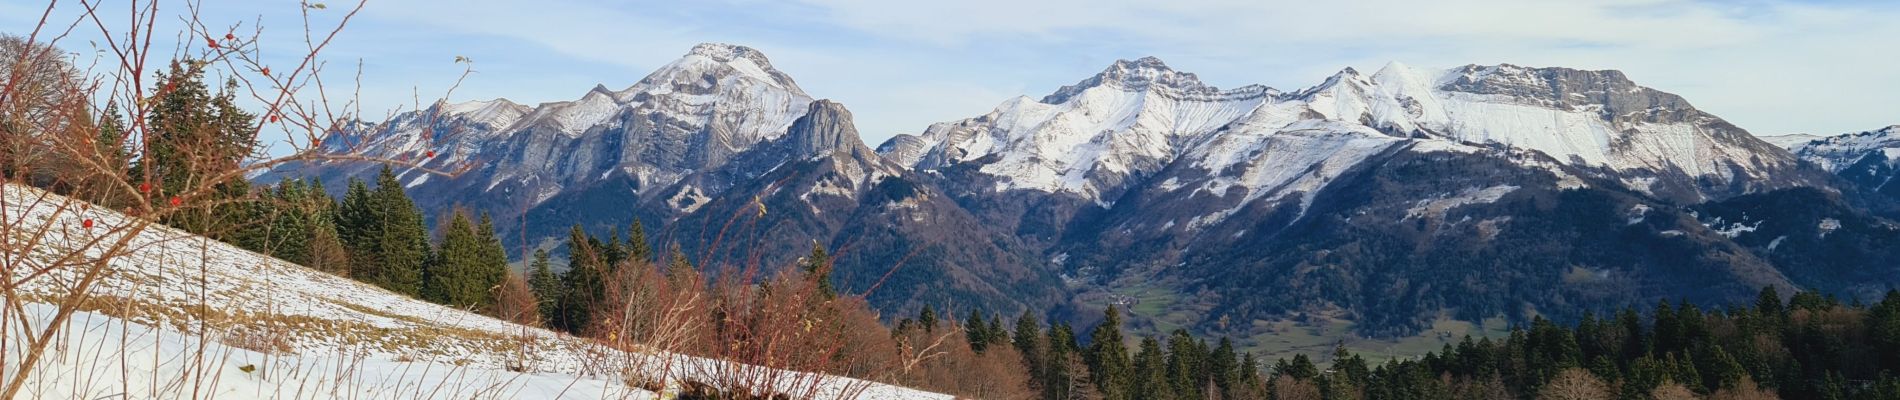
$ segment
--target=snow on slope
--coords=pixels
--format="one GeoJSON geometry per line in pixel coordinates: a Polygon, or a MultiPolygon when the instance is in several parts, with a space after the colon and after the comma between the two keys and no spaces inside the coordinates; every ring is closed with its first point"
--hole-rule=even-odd
{"type": "MultiPolygon", "coordinates": [[[[428,168],[451,172],[465,166],[473,169],[457,178],[417,182],[417,190],[450,198],[484,195],[498,189],[497,197],[529,192],[538,203],[559,193],[620,174],[633,176],[641,187],[665,188],[694,171],[714,170],[736,154],[783,135],[792,122],[804,114],[812,100],[788,75],[774,68],[761,52],[742,46],[706,42],[619,92],[600,84],[574,100],[550,102],[530,107],[499,100],[436,105],[395,116],[383,123],[334,133],[325,138],[325,152],[352,153],[414,161],[428,168]]],[[[367,178],[376,172],[376,166],[358,162],[335,162],[317,165],[288,164],[267,174],[267,181],[289,177],[318,177],[338,183],[348,177],[367,178]]],[[[407,183],[423,172],[398,171],[407,183]]]]}
{"type": "Polygon", "coordinates": [[[989,114],[955,123],[936,124],[918,136],[899,135],[904,148],[887,144],[886,152],[900,154],[898,162],[924,169],[934,169],[995,154],[1003,158],[983,166],[982,172],[1006,178],[997,185],[999,190],[1021,188],[1078,193],[1096,199],[1131,174],[1153,171],[1171,159],[1178,146],[1187,140],[1211,133],[1266,101],[1274,91],[1257,85],[1224,91],[1200,83],[1193,74],[1175,71],[1153,57],[1131,61],[1122,59],[1095,77],[1062,89],[1038,102],[1022,96],[1007,102],[989,114]]]}
{"type": "MultiPolygon", "coordinates": [[[[1310,135],[1313,129],[1326,129],[1347,140],[1375,140],[1365,134],[1406,140],[1505,146],[1542,152],[1566,164],[1626,173],[1625,184],[1646,191],[1657,175],[1681,174],[1692,188],[1702,179],[1722,184],[1759,179],[1795,165],[1792,159],[1719,119],[1696,110],[1679,97],[1636,85],[1617,71],[1583,71],[1560,68],[1529,68],[1507,65],[1422,70],[1394,62],[1369,77],[1349,68],[1312,87],[1285,94],[1259,85],[1224,92],[1199,83],[1192,74],[1174,71],[1154,58],[1119,61],[1100,74],[1037,101],[1015,98],[985,116],[934,125],[919,135],[900,135],[880,147],[880,152],[901,163],[928,170],[969,162],[980,163],[980,171],[997,178],[996,190],[1025,189],[1076,193],[1103,203],[1127,177],[1153,172],[1172,162],[1183,161],[1210,168],[1237,164],[1235,157],[1258,158],[1284,157],[1259,144],[1277,135],[1310,135]]],[[[1252,190],[1268,190],[1287,179],[1265,179],[1240,182],[1252,190]]],[[[1355,163],[1365,151],[1343,152],[1341,163],[1355,163]]],[[[1313,162],[1267,166],[1298,171],[1313,162]]],[[[1325,152],[1288,158],[1329,157],[1325,152]]]]}
{"type": "MultiPolygon", "coordinates": [[[[581,340],[395,294],[376,287],[288,263],[155,224],[129,240],[126,253],[109,261],[110,274],[93,290],[94,298],[62,335],[85,345],[61,348],[67,356],[45,359],[34,379],[40,398],[70,398],[77,379],[80,388],[121,388],[180,379],[204,365],[216,365],[214,389],[235,398],[255,398],[264,391],[283,398],[383,398],[390,393],[413,398],[544,398],[561,394],[566,398],[600,398],[604,395],[644,397],[614,377],[596,374],[582,360],[604,350],[581,340]],[[284,353],[268,356],[222,343],[260,329],[284,329],[284,353]],[[258,380],[281,368],[296,381],[258,380]],[[264,374],[253,375],[235,369],[250,363],[264,368],[264,374]],[[192,357],[199,345],[208,346],[208,360],[192,357]],[[118,373],[122,367],[145,373],[134,376],[118,373]],[[528,372],[508,372],[510,366],[526,366],[528,372]],[[344,379],[333,374],[346,369],[344,379]]],[[[48,239],[28,254],[8,255],[43,262],[102,235],[103,228],[129,225],[128,217],[14,184],[4,185],[0,218],[24,232],[49,229],[48,239]],[[89,218],[101,229],[87,229],[81,222],[89,218]]],[[[51,308],[43,302],[60,293],[59,284],[77,276],[63,268],[19,288],[32,307],[31,315],[44,315],[51,308]]],[[[869,384],[861,398],[949,398],[930,393],[840,378],[832,381],[834,391],[869,384]]],[[[137,388],[138,398],[191,398],[188,388],[137,388]]],[[[683,358],[673,376],[687,376],[717,361],[683,358]]],[[[5,332],[4,340],[20,344],[22,331],[18,325],[5,332]]],[[[98,257],[104,249],[85,247],[88,257],[98,257]]]]}
{"type": "Polygon", "coordinates": [[[1877,152],[1882,154],[1890,165],[1900,166],[1900,125],[1894,125],[1877,130],[1845,134],[1827,137],[1820,137],[1788,147],[1798,156],[1816,163],[1833,172],[1838,172],[1853,165],[1869,155],[1877,152]]]}
{"type": "MultiPolygon", "coordinates": [[[[55,337],[59,344],[55,362],[41,363],[42,373],[32,378],[20,395],[29,399],[84,399],[127,398],[150,399],[219,398],[245,399],[416,398],[463,399],[601,399],[606,398],[655,399],[655,394],[607,380],[586,378],[560,373],[517,373],[495,368],[446,366],[424,361],[400,361],[342,353],[268,354],[231,346],[193,334],[139,324],[95,312],[80,312],[71,317],[70,326],[55,337]],[[210,373],[201,375],[195,370],[202,368],[210,373]]],[[[43,326],[55,310],[50,304],[28,303],[25,310],[32,326],[43,326]]],[[[17,354],[5,354],[6,365],[18,365],[17,354]]]]}
{"type": "Polygon", "coordinates": [[[1815,140],[1823,139],[1823,136],[1808,134],[1789,134],[1785,135],[1758,136],[1759,139],[1779,147],[1792,151],[1803,145],[1815,140]]]}

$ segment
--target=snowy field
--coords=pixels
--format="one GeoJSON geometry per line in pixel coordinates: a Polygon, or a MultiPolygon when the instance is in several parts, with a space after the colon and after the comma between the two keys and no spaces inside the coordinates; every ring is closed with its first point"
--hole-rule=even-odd
{"type": "MultiPolygon", "coordinates": [[[[668,354],[629,354],[549,331],[513,324],[464,310],[429,303],[154,224],[126,241],[125,249],[109,259],[109,272],[54,339],[49,356],[37,362],[22,398],[66,399],[277,398],[423,399],[518,398],[633,399],[670,397],[681,380],[716,381],[704,374],[734,368],[725,363],[668,354]],[[627,386],[629,364],[643,365],[648,378],[666,370],[669,383],[658,393],[627,386]]],[[[76,248],[95,259],[120,238],[112,228],[134,224],[130,217],[12,184],[5,185],[0,224],[6,227],[7,262],[27,266],[44,265],[76,248]],[[41,245],[23,246],[27,238],[42,235],[41,245]]],[[[18,290],[26,305],[4,328],[8,348],[4,373],[11,378],[22,362],[17,350],[48,324],[56,308],[48,304],[81,275],[74,268],[62,268],[30,280],[18,290]]],[[[947,396],[843,378],[821,377],[823,398],[852,397],[863,399],[943,398],[947,396]]],[[[786,379],[813,379],[811,375],[788,374],[786,379]]]]}

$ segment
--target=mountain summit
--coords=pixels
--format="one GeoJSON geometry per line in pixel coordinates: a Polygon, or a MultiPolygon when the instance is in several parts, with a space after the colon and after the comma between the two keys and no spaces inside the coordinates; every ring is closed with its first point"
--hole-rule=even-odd
{"type": "MultiPolygon", "coordinates": [[[[1175,289],[1203,294],[1186,323],[1204,328],[1219,321],[1270,321],[1317,309],[1343,310],[1363,334],[1412,334],[1453,307],[1459,318],[1566,316],[1600,305],[1651,304],[1661,295],[1699,300],[1750,299],[1761,286],[1861,289],[1892,283],[1799,269],[1774,249],[1814,254],[1857,236],[1795,233],[1787,248],[1729,225],[1774,199],[1809,199],[1841,192],[1831,175],[1672,94],[1641,86],[1620,72],[1496,65],[1432,69],[1392,63],[1369,75],[1348,67],[1310,87],[1284,92],[1256,84],[1221,90],[1152,57],[1116,61],[1096,74],[1043,96],[1010,98],[984,115],[938,123],[871,148],[864,145],[844,104],[812,98],[756,49],[703,43],[622,91],[597,86],[574,100],[523,106],[503,100],[441,104],[333,135],[323,150],[415,160],[438,170],[470,169],[452,177],[397,170],[417,204],[433,215],[458,205],[492,213],[503,235],[554,248],[572,223],[596,234],[642,221],[658,245],[678,244],[697,264],[721,266],[742,260],[768,267],[791,265],[816,242],[836,250],[833,279],[842,292],[862,292],[881,309],[900,314],[931,304],[1004,311],[1092,308],[1101,293],[1175,289]]],[[[379,166],[340,162],[284,165],[259,180],[311,175],[331,182],[370,175],[379,166]]],[[[1830,141],[1854,154],[1825,155],[1820,143],[1803,152],[1817,163],[1867,159],[1871,134],[1830,141]]],[[[1856,232],[1883,234],[1881,223],[1839,215],[1856,232]]]]}
{"type": "MultiPolygon", "coordinates": [[[[1601,171],[1643,192],[1690,203],[1797,184],[1807,178],[1794,173],[1794,158],[1719,118],[1697,110],[1679,96],[1640,86],[1617,71],[1470,65],[1446,70],[1419,69],[1393,62],[1370,77],[1348,67],[1316,86],[1285,94],[1255,84],[1226,92],[1201,84],[1193,74],[1173,70],[1155,57],[1117,61],[1098,75],[1059,90],[1036,103],[1013,99],[986,116],[934,125],[917,135],[899,135],[879,148],[899,162],[930,170],[978,160],[976,168],[995,178],[994,188],[1071,192],[1106,205],[1127,179],[1154,172],[1183,155],[1233,160],[1233,149],[1259,147],[1240,138],[1264,138],[1317,130],[1470,145],[1518,148],[1541,152],[1566,165],[1601,171]]],[[[1232,164],[1194,160],[1199,165],[1232,164]]]]}

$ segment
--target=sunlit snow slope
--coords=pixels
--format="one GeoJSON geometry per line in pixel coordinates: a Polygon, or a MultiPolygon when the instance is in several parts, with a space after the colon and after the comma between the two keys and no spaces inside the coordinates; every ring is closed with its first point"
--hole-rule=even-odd
{"type": "MultiPolygon", "coordinates": [[[[109,273],[54,343],[55,355],[37,362],[24,398],[280,398],[652,398],[657,394],[625,386],[621,377],[594,371],[584,359],[608,351],[578,339],[414,299],[154,224],[130,240],[123,255],[109,259],[109,273]],[[257,345],[261,337],[278,337],[269,345],[257,345]]],[[[131,224],[127,216],[34,189],[7,183],[0,215],[9,228],[6,249],[20,248],[24,239],[44,230],[43,244],[6,256],[32,267],[77,248],[93,259],[104,253],[98,245],[86,245],[112,228],[131,224]]],[[[15,350],[52,315],[54,307],[46,303],[79,275],[68,269],[33,279],[22,289],[29,323],[5,325],[7,377],[22,362],[15,350]]],[[[944,398],[948,397],[871,383],[859,399],[944,398]]],[[[715,362],[685,357],[673,376],[690,376],[693,364],[715,362]]],[[[866,385],[854,379],[836,378],[837,390],[866,385]]],[[[115,236],[95,243],[115,243],[115,236]]]]}

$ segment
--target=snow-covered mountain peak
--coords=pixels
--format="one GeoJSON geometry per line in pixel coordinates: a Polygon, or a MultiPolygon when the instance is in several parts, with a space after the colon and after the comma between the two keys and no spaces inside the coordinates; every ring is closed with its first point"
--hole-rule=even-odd
{"type": "Polygon", "coordinates": [[[626,91],[620,92],[619,97],[624,101],[639,91],[679,91],[691,93],[699,93],[694,88],[706,88],[728,79],[740,79],[754,81],[778,89],[805,95],[790,76],[774,68],[763,53],[749,47],[717,43],[705,43],[696,46],[680,58],[660,68],[626,91]]]}
{"type": "Polygon", "coordinates": [[[1811,140],[1788,144],[1789,150],[1797,156],[1815,163],[1832,171],[1838,172],[1861,162],[1869,156],[1878,153],[1889,164],[1900,164],[1900,124],[1875,130],[1843,134],[1825,137],[1815,137],[1803,134],[1811,140]]]}
{"type": "Polygon", "coordinates": [[[720,62],[729,62],[743,58],[762,66],[769,66],[769,62],[762,52],[746,46],[722,43],[708,43],[697,44],[687,54],[708,57],[720,62]]]}
{"type": "Polygon", "coordinates": [[[598,84],[590,90],[588,94],[583,95],[583,97],[591,95],[605,95],[609,97],[615,97],[616,92],[610,89],[603,84],[598,84]]]}
{"type": "MultiPolygon", "coordinates": [[[[504,100],[449,104],[406,113],[376,127],[326,141],[326,150],[363,152],[403,160],[418,160],[431,167],[471,166],[477,169],[450,179],[430,179],[425,175],[400,172],[412,191],[436,193],[442,199],[459,199],[491,193],[496,197],[527,193],[525,201],[507,203],[537,205],[574,188],[619,177],[629,177],[641,187],[665,187],[693,172],[721,168],[731,157],[781,137],[812,101],[789,77],[772,67],[760,51],[740,46],[708,44],[697,46],[622,91],[598,84],[573,100],[543,103],[531,109],[504,100]]],[[[299,165],[269,176],[321,175],[330,180],[373,175],[373,166],[340,163],[312,169],[299,165]]]]}
{"type": "MultiPolygon", "coordinates": [[[[1076,193],[1099,200],[1163,165],[1205,155],[1182,153],[1196,146],[1217,145],[1222,149],[1255,148],[1290,130],[1309,129],[1510,147],[1541,152],[1568,165],[1617,171],[1637,190],[1690,202],[1790,184],[1777,178],[1794,165],[1792,158],[1717,117],[1695,109],[1679,96],[1638,85],[1620,71],[1525,67],[1511,64],[1434,69],[1392,62],[1370,76],[1348,66],[1314,86],[1281,95],[1258,85],[1224,92],[1201,83],[1191,74],[1173,70],[1157,59],[1120,60],[1098,75],[1062,89],[1038,102],[1008,101],[989,114],[957,122],[937,124],[918,136],[900,135],[879,149],[894,161],[930,170],[968,161],[982,164],[980,171],[998,178],[997,190],[1023,188],[1076,193]],[[1669,177],[1670,183],[1656,185],[1658,177],[1669,177]]],[[[1208,152],[1223,157],[1262,153],[1208,152]]]]}
{"type": "Polygon", "coordinates": [[[1158,58],[1149,56],[1133,60],[1117,60],[1098,74],[1073,85],[1066,86],[1043,98],[1040,102],[1048,104],[1064,104],[1080,96],[1085,92],[1096,88],[1128,92],[1151,92],[1174,98],[1201,100],[1210,100],[1263,97],[1273,91],[1269,88],[1258,85],[1250,85],[1225,91],[1201,82],[1195,74],[1174,70],[1158,58]]]}
{"type": "Polygon", "coordinates": [[[441,118],[463,118],[472,123],[483,124],[492,129],[504,128],[511,125],[523,116],[532,111],[530,107],[512,102],[506,99],[499,98],[491,100],[450,103],[439,101],[433,105],[431,113],[441,118]]]}

